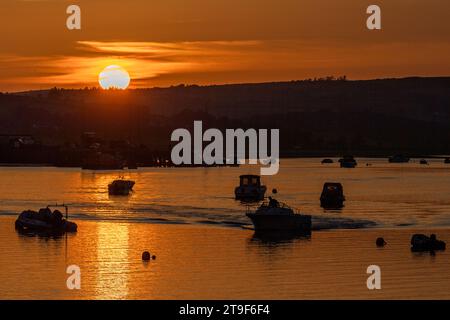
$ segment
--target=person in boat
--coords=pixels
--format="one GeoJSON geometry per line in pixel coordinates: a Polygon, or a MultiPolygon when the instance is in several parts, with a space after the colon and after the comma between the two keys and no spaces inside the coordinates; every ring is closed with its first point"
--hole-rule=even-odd
{"type": "Polygon", "coordinates": [[[275,208],[279,207],[279,202],[275,199],[270,196],[268,197],[269,199],[269,207],[275,208]]]}
{"type": "Polygon", "coordinates": [[[63,215],[59,210],[55,210],[52,215],[50,223],[54,226],[60,226],[63,222],[63,215]]]}

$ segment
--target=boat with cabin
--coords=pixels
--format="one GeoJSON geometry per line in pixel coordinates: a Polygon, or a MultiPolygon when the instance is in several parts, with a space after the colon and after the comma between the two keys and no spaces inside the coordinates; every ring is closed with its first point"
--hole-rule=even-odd
{"type": "Polygon", "coordinates": [[[312,219],[310,215],[304,215],[299,213],[284,203],[282,203],[271,197],[269,197],[269,202],[265,202],[258,207],[256,211],[252,212],[249,209],[246,214],[248,218],[250,218],[254,226],[255,233],[279,233],[302,234],[310,234],[312,227],[312,219]]]}
{"type": "Polygon", "coordinates": [[[236,200],[247,201],[259,201],[264,199],[265,191],[266,193],[267,187],[261,184],[261,179],[259,175],[240,175],[240,185],[235,188],[235,196],[236,200]]]}
{"type": "Polygon", "coordinates": [[[340,159],[339,158],[340,167],[343,168],[354,168],[357,166],[357,162],[354,158],[354,157],[350,155],[347,155],[340,159]]]}
{"type": "Polygon", "coordinates": [[[343,187],[341,183],[330,182],[326,182],[323,187],[323,189],[320,197],[321,207],[328,209],[339,209],[344,206],[345,196],[344,197],[343,187]]]}
{"type": "Polygon", "coordinates": [[[111,184],[108,185],[108,189],[109,195],[125,196],[129,195],[133,188],[135,184],[135,182],[131,180],[119,179],[118,180],[114,180],[111,184]]]}

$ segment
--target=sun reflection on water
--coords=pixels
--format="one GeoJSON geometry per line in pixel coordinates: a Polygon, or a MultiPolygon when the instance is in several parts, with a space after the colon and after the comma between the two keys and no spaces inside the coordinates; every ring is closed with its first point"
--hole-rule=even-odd
{"type": "Polygon", "coordinates": [[[129,271],[128,264],[120,262],[128,261],[129,239],[129,232],[127,224],[99,224],[97,228],[97,267],[95,292],[97,299],[125,299],[128,294],[128,277],[129,271]]]}

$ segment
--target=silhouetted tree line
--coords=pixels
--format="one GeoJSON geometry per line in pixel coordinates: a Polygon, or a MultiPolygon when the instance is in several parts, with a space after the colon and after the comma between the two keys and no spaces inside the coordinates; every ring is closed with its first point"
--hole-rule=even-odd
{"type": "MultiPolygon", "coordinates": [[[[145,154],[167,154],[171,149],[170,135],[175,128],[192,128],[194,120],[202,120],[204,128],[212,127],[224,130],[228,128],[280,128],[281,153],[286,156],[307,155],[336,155],[346,153],[366,155],[387,155],[395,153],[412,154],[450,154],[450,78],[417,78],[350,81],[343,77],[329,78],[273,83],[224,85],[220,86],[178,86],[167,88],[104,91],[96,88],[88,88],[77,90],[54,89],[20,94],[0,94],[0,134],[29,134],[41,141],[44,146],[79,146],[81,133],[90,131],[95,132],[106,140],[127,140],[135,149],[146,150],[145,154]]],[[[4,156],[9,151],[3,147],[0,151],[0,156],[4,156]]]]}

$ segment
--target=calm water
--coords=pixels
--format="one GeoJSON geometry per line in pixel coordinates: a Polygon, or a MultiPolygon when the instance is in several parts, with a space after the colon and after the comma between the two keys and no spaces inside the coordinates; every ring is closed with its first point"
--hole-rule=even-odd
{"type": "Polygon", "coordinates": [[[197,169],[144,169],[122,173],[136,181],[135,193],[127,198],[108,197],[107,184],[119,176],[119,172],[86,172],[76,169],[36,168],[0,168],[0,298],[11,299],[236,299],[395,298],[450,298],[450,252],[439,252],[435,255],[410,253],[409,244],[411,235],[416,232],[437,233],[439,238],[450,242],[450,167],[436,161],[425,167],[417,163],[389,164],[385,160],[359,159],[360,167],[355,169],[341,169],[336,165],[321,166],[319,159],[283,159],[280,174],[262,179],[269,189],[278,187],[280,199],[314,216],[315,227],[325,229],[313,232],[311,239],[294,239],[282,241],[268,241],[254,238],[252,231],[240,227],[249,223],[243,214],[246,207],[233,199],[233,191],[240,174],[257,173],[257,169],[252,167],[197,169]],[[25,209],[37,209],[55,201],[71,204],[71,216],[79,225],[79,233],[56,239],[21,235],[14,230],[15,215],[25,209]],[[341,181],[348,199],[344,210],[332,212],[321,210],[318,200],[324,181],[341,181]],[[366,268],[373,263],[382,268],[382,291],[369,291],[366,287],[366,268]],[[72,292],[66,288],[66,267],[72,264],[80,265],[82,275],[82,290],[72,292]],[[158,257],[149,263],[143,263],[140,258],[143,250],[149,250],[158,257]],[[377,236],[384,236],[389,245],[381,249],[375,247],[374,242],[377,236]],[[346,230],[337,228],[358,228],[375,225],[372,229],[346,230]]]}
{"type": "MultiPolygon", "coordinates": [[[[0,168],[0,215],[15,215],[25,209],[38,209],[54,202],[70,204],[71,216],[76,219],[138,221],[182,223],[227,224],[236,225],[250,223],[244,214],[246,207],[232,198],[239,174],[258,173],[258,168],[246,166],[238,168],[163,169],[159,168],[120,172],[93,172],[76,169],[44,168],[0,168]],[[135,193],[129,197],[109,197],[106,185],[121,175],[136,181],[135,193]]],[[[442,160],[431,160],[428,166],[420,165],[417,161],[407,164],[390,164],[384,159],[358,159],[359,167],[352,169],[340,169],[337,164],[321,166],[320,159],[282,159],[279,175],[263,177],[263,182],[271,190],[276,187],[279,192],[278,199],[284,201],[306,213],[313,215],[315,228],[360,227],[364,226],[393,227],[409,226],[420,227],[450,227],[450,165],[445,165],[442,160]],[[345,208],[340,211],[325,211],[319,207],[319,197],[325,181],[342,182],[347,199],[345,208]]]]}
{"type": "MultiPolygon", "coordinates": [[[[23,236],[16,233],[13,225],[14,217],[0,217],[0,298],[7,299],[317,299],[369,298],[373,299],[450,298],[450,252],[437,252],[436,255],[411,253],[408,245],[412,231],[403,228],[398,230],[376,229],[318,231],[313,234],[311,239],[298,239],[281,242],[267,242],[253,238],[253,231],[234,228],[189,225],[80,221],[78,234],[59,239],[53,239],[23,236]],[[81,268],[81,290],[70,291],[66,287],[66,267],[74,263],[81,268]],[[381,267],[381,290],[369,291],[366,286],[366,268],[375,263],[381,267]],[[147,249],[158,257],[147,264],[141,261],[141,252],[147,249]],[[374,240],[381,233],[389,243],[387,247],[380,249],[375,247],[374,240]]],[[[446,241],[450,241],[448,230],[438,229],[438,235],[446,241]]]]}

